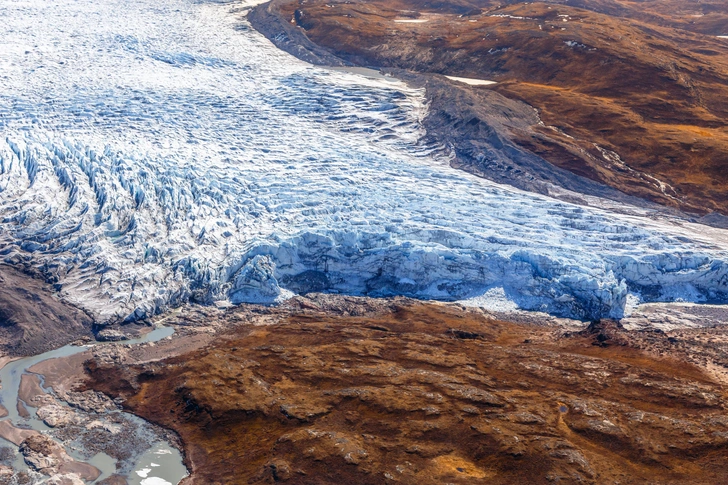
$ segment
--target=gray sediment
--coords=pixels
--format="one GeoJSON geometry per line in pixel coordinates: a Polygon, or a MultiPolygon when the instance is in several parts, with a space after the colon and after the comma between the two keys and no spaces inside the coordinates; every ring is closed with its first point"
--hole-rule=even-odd
{"type": "MultiPolygon", "coordinates": [[[[66,402],[66,393],[45,387],[44,376],[40,375],[41,387],[47,394],[37,401],[23,402],[19,396],[22,375],[35,373],[30,368],[47,360],[69,357],[88,350],[91,346],[66,346],[37,355],[9,362],[0,371],[0,401],[9,414],[0,421],[6,421],[16,428],[30,432],[39,432],[56,442],[75,462],[88,464],[100,471],[100,476],[84,483],[98,483],[115,474],[126,476],[127,482],[132,485],[141,483],[142,479],[155,477],[165,481],[156,483],[178,483],[188,472],[184,466],[178,438],[172,433],[129,413],[121,411],[107,398],[90,399],[66,402]],[[38,410],[44,408],[65,409],[63,422],[46,422],[37,415],[38,410]],[[26,418],[18,414],[18,406],[21,402],[30,413],[26,418]]],[[[59,473],[55,465],[43,470],[35,470],[27,465],[29,459],[21,454],[16,443],[10,442],[7,437],[3,436],[9,442],[2,444],[11,452],[3,451],[8,456],[3,461],[16,471],[28,474],[34,484],[47,478],[43,474],[59,473]]],[[[133,339],[117,345],[134,345],[157,341],[173,334],[175,329],[169,327],[159,327],[137,339],[133,339]]]]}
{"type": "MultiPolygon", "coordinates": [[[[439,74],[421,73],[402,69],[382,68],[381,70],[414,86],[424,88],[429,108],[423,124],[427,134],[427,142],[443,146],[452,156],[451,166],[475,175],[520,189],[550,196],[570,202],[590,205],[589,201],[578,194],[610,200],[675,216],[686,216],[677,211],[640,198],[628,195],[608,186],[557,167],[541,157],[519,146],[510,139],[513,131],[529,132],[541,122],[534,108],[523,102],[507,98],[496,92],[483,87],[473,88],[454,82],[439,74]]],[[[252,26],[279,48],[306,62],[319,66],[334,67],[370,67],[379,70],[379,66],[361,66],[316,44],[308,38],[300,26],[285,20],[278,7],[289,0],[273,0],[252,8],[247,17],[252,26]]]]}

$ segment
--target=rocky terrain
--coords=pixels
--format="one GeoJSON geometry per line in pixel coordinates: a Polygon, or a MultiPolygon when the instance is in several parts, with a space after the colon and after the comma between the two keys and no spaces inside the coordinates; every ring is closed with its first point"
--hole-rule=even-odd
{"type": "MultiPolygon", "coordinates": [[[[692,318],[703,325],[666,332],[645,322],[659,323],[659,315],[678,311],[652,309],[639,318],[639,330],[628,330],[614,320],[586,323],[540,319],[540,326],[525,322],[534,317],[523,313],[524,323],[511,323],[496,315],[455,305],[417,303],[407,299],[378,300],[320,295],[297,297],[278,308],[248,306],[186,319],[186,338],[217,328],[215,338],[196,350],[175,352],[161,361],[108,349],[85,364],[89,379],[85,385],[119,399],[127,409],[180,434],[192,474],[185,483],[489,483],[613,483],[716,484],[727,480],[724,453],[728,440],[728,426],[724,398],[728,381],[715,369],[727,369],[728,357],[724,350],[728,335],[719,320],[699,311],[692,318]]],[[[688,307],[680,307],[684,315],[693,314],[688,307]]]]}
{"type": "Polygon", "coordinates": [[[90,337],[93,319],[80,310],[63,301],[54,294],[52,287],[41,280],[25,274],[11,266],[0,264],[0,355],[22,356],[36,354],[65,345],[83,336],[90,337]]]}
{"type": "Polygon", "coordinates": [[[725,8],[716,0],[689,7],[667,2],[522,3],[457,0],[432,4],[415,0],[334,2],[279,0],[259,7],[179,0],[31,0],[1,3],[0,170],[0,359],[2,379],[0,483],[158,482],[166,468],[175,484],[187,473],[176,448],[183,447],[190,483],[706,483],[726,483],[728,334],[722,325],[728,315],[719,303],[728,301],[728,239],[723,231],[700,223],[723,226],[726,92],[725,8]],[[387,66],[386,75],[323,67],[387,66]],[[317,67],[280,52],[254,28],[282,47],[317,67]],[[75,345],[41,353],[79,339],[75,345]]]}
{"type": "Polygon", "coordinates": [[[168,339],[158,343],[156,339],[172,333],[171,329],[159,328],[147,333],[143,338],[119,344],[99,344],[95,346],[74,345],[26,358],[11,360],[3,358],[0,370],[0,419],[0,485],[32,484],[77,485],[89,484],[118,485],[139,483],[135,478],[152,475],[145,483],[176,483],[187,474],[182,464],[176,435],[120,410],[118,404],[102,393],[83,388],[83,363],[91,357],[102,358],[112,352],[118,354],[134,352],[150,359],[182,350],[187,351],[195,349],[197,340],[193,335],[173,343],[168,339]],[[168,481],[158,482],[163,477],[168,481]]]}
{"type": "Polygon", "coordinates": [[[531,190],[541,190],[544,181],[581,192],[607,194],[604,189],[594,189],[584,179],[611,187],[621,192],[697,214],[728,213],[728,199],[724,167],[728,160],[728,133],[725,120],[728,112],[728,39],[728,5],[718,0],[697,3],[665,0],[647,2],[611,1],[556,1],[534,2],[471,0],[428,2],[419,0],[371,1],[276,0],[254,10],[250,21],[278,45],[310,61],[406,69],[420,72],[494,81],[498,84],[477,87],[451,80],[451,88],[465,91],[458,103],[440,101],[442,78],[429,81],[434,110],[430,133],[453,143],[460,168],[531,190]],[[497,153],[512,143],[519,147],[505,160],[497,153]],[[568,177],[555,168],[560,168],[581,178],[568,177]],[[536,110],[526,110],[515,101],[522,101],[536,110]]]}

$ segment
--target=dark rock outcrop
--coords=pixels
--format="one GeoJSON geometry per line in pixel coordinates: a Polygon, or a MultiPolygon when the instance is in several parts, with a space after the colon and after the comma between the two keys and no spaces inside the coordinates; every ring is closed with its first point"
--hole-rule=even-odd
{"type": "Polygon", "coordinates": [[[0,352],[18,356],[38,354],[64,345],[74,341],[81,337],[91,335],[92,319],[83,312],[71,305],[60,300],[54,293],[51,286],[43,281],[27,275],[12,267],[0,264],[0,352]]]}

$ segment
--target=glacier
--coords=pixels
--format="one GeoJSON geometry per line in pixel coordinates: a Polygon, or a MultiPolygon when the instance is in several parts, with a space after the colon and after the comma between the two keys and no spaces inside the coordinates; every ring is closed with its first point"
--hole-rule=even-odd
{"type": "Polygon", "coordinates": [[[379,79],[307,65],[276,49],[243,20],[244,4],[180,0],[4,0],[0,10],[0,261],[38,271],[69,301],[92,313],[100,323],[145,318],[186,302],[275,303],[297,293],[317,291],[376,296],[400,295],[451,301],[487,295],[495,288],[520,308],[585,319],[623,316],[628,297],[637,295],[644,301],[725,301],[728,296],[728,242],[723,231],[657,216],[644,209],[619,212],[571,204],[501,186],[449,167],[445,149],[423,143],[421,122],[427,109],[422,92],[394,79],[379,79]]]}

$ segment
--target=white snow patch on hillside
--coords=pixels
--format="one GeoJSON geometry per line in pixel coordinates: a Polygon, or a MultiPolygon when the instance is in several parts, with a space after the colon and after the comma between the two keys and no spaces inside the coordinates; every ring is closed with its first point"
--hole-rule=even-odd
{"type": "Polygon", "coordinates": [[[444,76],[451,80],[461,82],[470,85],[476,85],[474,86],[483,85],[489,85],[498,84],[494,81],[485,80],[479,79],[469,78],[450,76],[444,76]]]}

